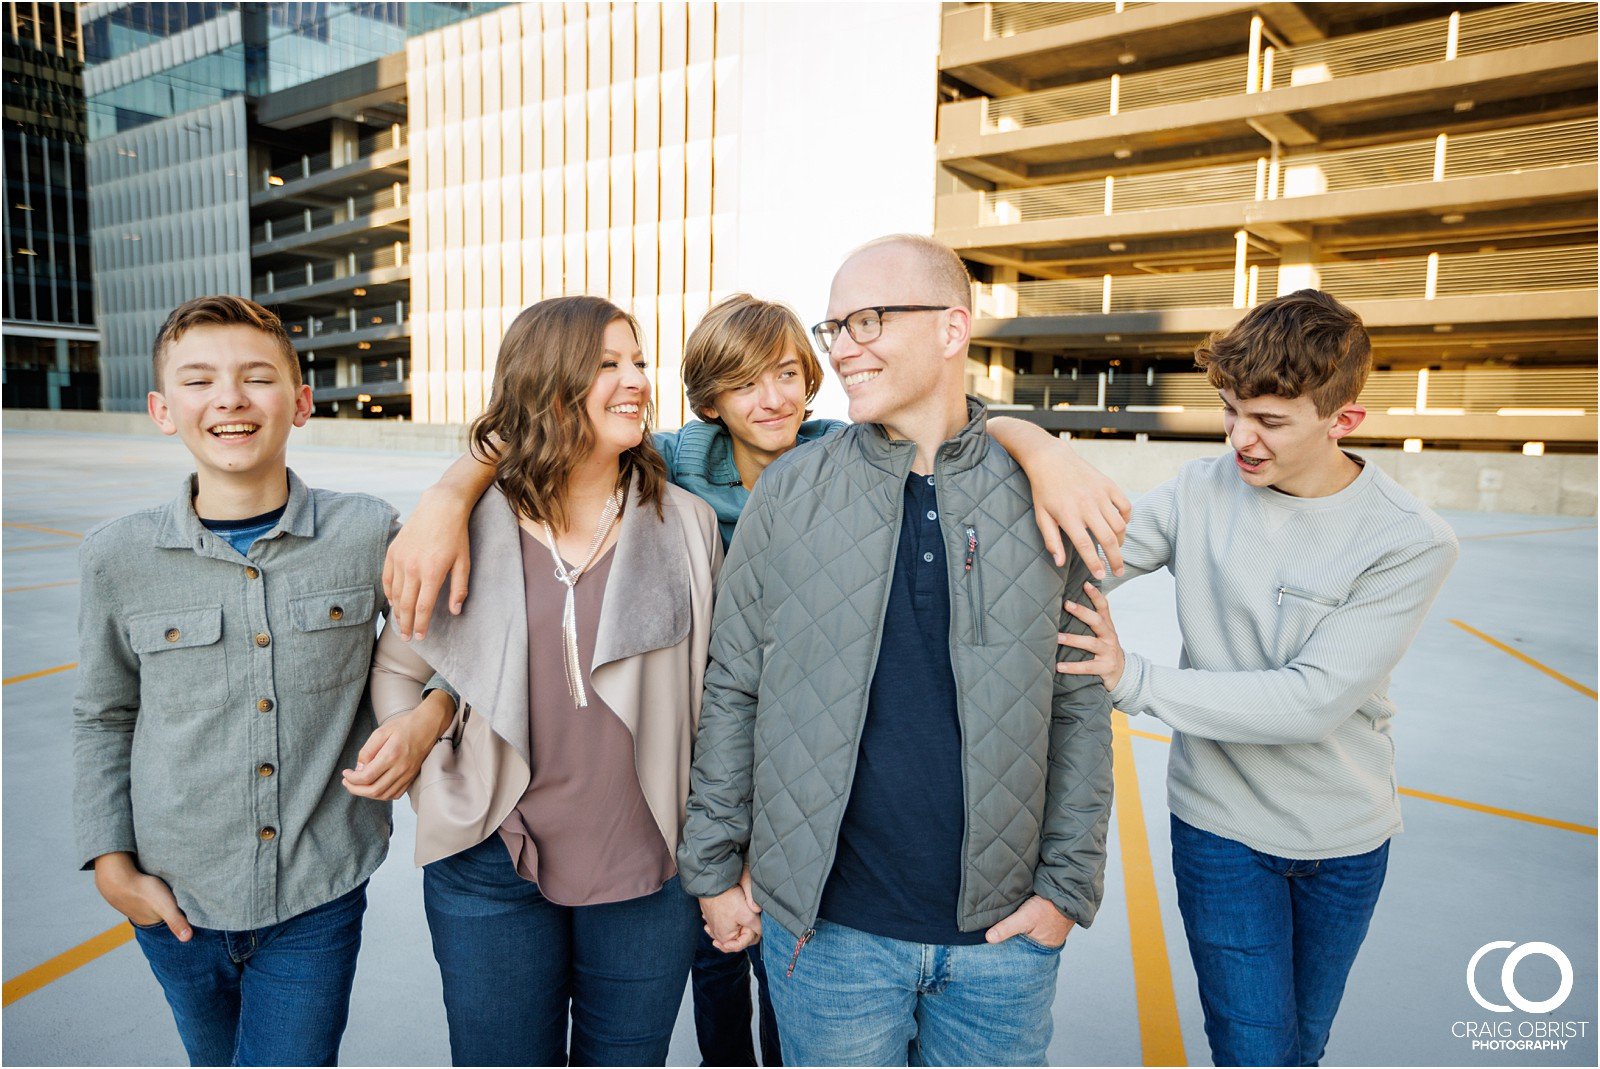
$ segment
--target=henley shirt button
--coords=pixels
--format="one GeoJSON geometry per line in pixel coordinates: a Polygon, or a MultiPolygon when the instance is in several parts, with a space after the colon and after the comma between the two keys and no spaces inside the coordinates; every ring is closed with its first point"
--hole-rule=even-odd
{"type": "Polygon", "coordinates": [[[932,563],[934,559],[934,555],[930,552],[925,552],[923,555],[923,560],[928,563],[932,563]]]}
{"type": "Polygon", "coordinates": [[[258,775],[264,778],[272,776],[276,770],[271,763],[263,763],[258,768],[258,775]]]}
{"type": "Polygon", "coordinates": [[[270,643],[270,636],[265,633],[259,633],[254,637],[255,644],[259,647],[267,647],[270,643]]]}
{"type": "Polygon", "coordinates": [[[245,570],[245,574],[247,578],[253,580],[258,578],[260,573],[255,567],[247,567],[245,570]]]}
{"type": "Polygon", "coordinates": [[[933,510],[929,510],[926,515],[928,520],[932,521],[937,519],[937,513],[933,510]]]}
{"type": "Polygon", "coordinates": [[[165,631],[165,639],[169,642],[177,642],[181,636],[179,629],[173,628],[165,631]]]}
{"type": "Polygon", "coordinates": [[[259,838],[264,841],[270,841],[276,838],[277,833],[276,829],[270,826],[267,826],[260,829],[258,833],[259,838]]]}
{"type": "Polygon", "coordinates": [[[935,478],[932,476],[928,476],[926,479],[927,485],[932,486],[935,484],[935,478]]]}
{"type": "Polygon", "coordinates": [[[273,710],[274,704],[271,699],[264,698],[257,701],[258,712],[267,713],[273,710]]]}
{"type": "Polygon", "coordinates": [[[336,621],[342,619],[343,611],[341,606],[333,606],[329,611],[329,619],[336,621]]]}

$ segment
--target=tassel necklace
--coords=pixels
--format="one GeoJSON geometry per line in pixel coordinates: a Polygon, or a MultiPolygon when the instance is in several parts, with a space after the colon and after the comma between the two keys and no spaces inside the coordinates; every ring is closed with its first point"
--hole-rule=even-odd
{"type": "Polygon", "coordinates": [[[587,558],[582,565],[569,570],[558,551],[555,535],[548,522],[542,523],[554,565],[554,577],[566,587],[563,620],[564,658],[568,689],[576,707],[585,709],[588,705],[579,654],[575,602],[575,587],[579,579],[588,571],[621,511],[624,491],[619,487],[605,503],[587,558]]]}

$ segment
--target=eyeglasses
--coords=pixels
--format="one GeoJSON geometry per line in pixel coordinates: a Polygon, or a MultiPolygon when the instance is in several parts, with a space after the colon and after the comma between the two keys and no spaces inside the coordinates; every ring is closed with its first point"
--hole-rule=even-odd
{"type": "Polygon", "coordinates": [[[887,313],[931,311],[946,311],[950,306],[912,305],[877,306],[858,309],[837,320],[825,320],[813,326],[811,331],[821,352],[827,355],[842,332],[847,332],[857,344],[866,344],[880,337],[883,329],[882,316],[887,313]]]}

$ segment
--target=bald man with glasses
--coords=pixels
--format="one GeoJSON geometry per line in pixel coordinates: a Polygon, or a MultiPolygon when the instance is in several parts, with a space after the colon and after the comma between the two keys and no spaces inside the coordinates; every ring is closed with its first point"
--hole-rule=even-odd
{"type": "Polygon", "coordinates": [[[969,277],[953,251],[925,237],[896,234],[854,251],[834,277],[827,319],[812,330],[846,390],[853,426],[787,454],[769,467],[749,498],[722,574],[679,869],[719,947],[732,951],[760,940],[787,1061],[798,1064],[1039,1064],[1047,1057],[1059,954],[1073,926],[1090,924],[1101,898],[1111,783],[1109,699],[1095,677],[1057,673],[1056,660],[1088,656],[1057,645],[1057,631],[1087,631],[1060,606],[1090,575],[1081,559],[1056,566],[1032,517],[1031,490],[1019,466],[984,434],[985,409],[963,389],[971,322],[969,277]]]}

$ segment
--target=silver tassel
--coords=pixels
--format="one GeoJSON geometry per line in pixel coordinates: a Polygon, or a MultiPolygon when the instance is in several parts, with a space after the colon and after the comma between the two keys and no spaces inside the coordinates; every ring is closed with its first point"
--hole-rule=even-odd
{"type": "Polygon", "coordinates": [[[576,707],[586,708],[588,704],[583,682],[577,637],[577,626],[575,604],[575,578],[559,576],[567,587],[563,617],[564,657],[568,689],[576,707]]]}
{"type": "Polygon", "coordinates": [[[554,577],[566,587],[563,617],[564,665],[569,694],[577,708],[587,708],[588,704],[583,679],[578,643],[575,596],[575,585],[593,563],[622,507],[622,491],[620,487],[608,501],[604,509],[587,558],[584,563],[575,569],[569,570],[560,556],[553,531],[548,523],[543,524],[554,566],[554,577]]]}

